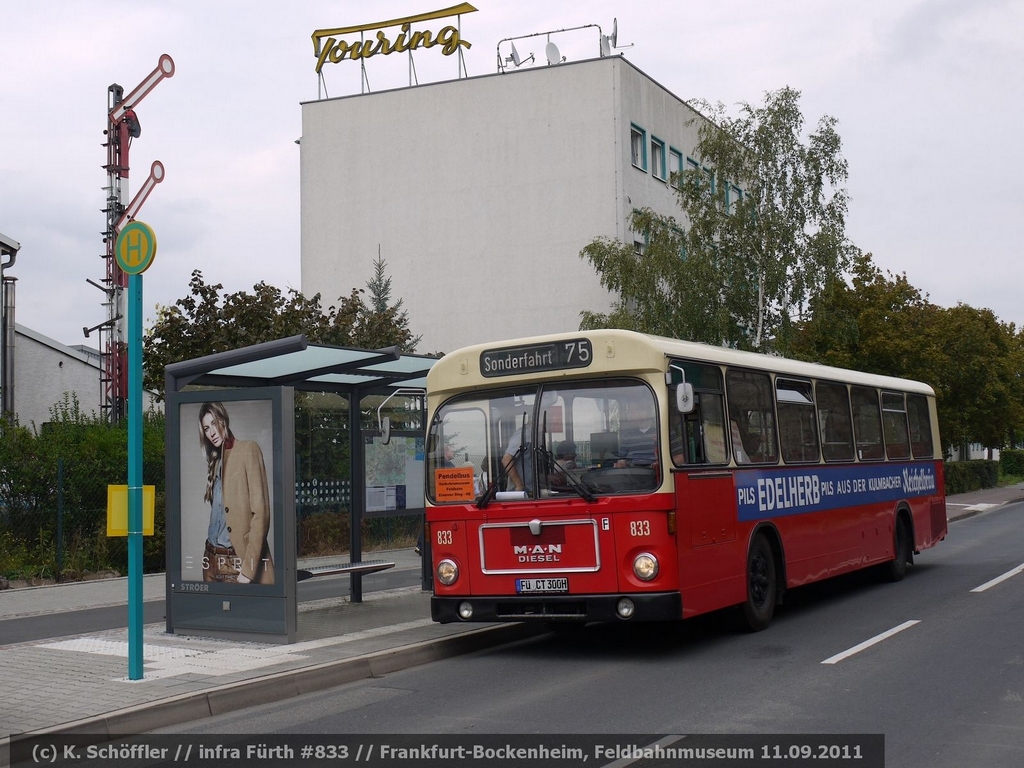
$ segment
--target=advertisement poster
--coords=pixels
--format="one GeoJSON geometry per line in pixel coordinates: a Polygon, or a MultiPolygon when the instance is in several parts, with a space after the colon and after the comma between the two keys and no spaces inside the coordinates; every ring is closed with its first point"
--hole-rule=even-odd
{"type": "Polygon", "coordinates": [[[212,391],[210,401],[181,403],[179,413],[181,544],[181,581],[271,585],[275,583],[274,542],[274,445],[272,400],[218,400],[212,391]]]}

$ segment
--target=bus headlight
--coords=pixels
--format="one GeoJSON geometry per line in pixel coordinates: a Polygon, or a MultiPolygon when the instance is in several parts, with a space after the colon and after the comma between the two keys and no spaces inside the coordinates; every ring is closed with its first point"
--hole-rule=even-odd
{"type": "Polygon", "coordinates": [[[634,558],[633,565],[633,569],[636,576],[643,581],[651,581],[658,575],[659,569],[659,565],[657,559],[654,555],[647,553],[641,553],[634,558]]]}
{"type": "Polygon", "coordinates": [[[443,559],[438,564],[436,568],[436,574],[439,581],[445,586],[449,586],[457,580],[459,575],[459,569],[457,565],[453,560],[447,559],[443,559]]]}

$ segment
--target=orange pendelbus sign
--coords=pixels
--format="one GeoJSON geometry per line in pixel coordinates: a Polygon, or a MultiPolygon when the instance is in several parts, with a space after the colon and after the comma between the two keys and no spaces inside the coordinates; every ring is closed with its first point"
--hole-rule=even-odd
{"type": "Polygon", "coordinates": [[[435,469],[435,497],[438,502],[472,501],[475,497],[474,490],[474,471],[472,466],[465,467],[441,468],[435,469]]]}
{"type": "Polygon", "coordinates": [[[434,34],[429,31],[411,32],[411,24],[458,15],[478,10],[467,1],[458,5],[436,11],[375,23],[338,28],[317,30],[312,35],[314,54],[317,60],[315,71],[320,73],[324,63],[337,63],[347,58],[353,60],[366,59],[376,55],[385,55],[441,45],[443,55],[453,55],[461,46],[468,49],[473,44],[461,39],[458,27],[446,26],[434,34]],[[392,41],[383,30],[395,26],[402,28],[400,32],[392,41]],[[339,38],[354,33],[360,33],[360,40],[350,41],[339,38]],[[375,37],[365,40],[361,33],[378,30],[375,37]]]}

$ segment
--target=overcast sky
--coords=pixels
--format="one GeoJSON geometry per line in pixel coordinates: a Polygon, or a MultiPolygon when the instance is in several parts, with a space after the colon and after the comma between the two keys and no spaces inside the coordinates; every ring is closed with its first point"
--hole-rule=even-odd
{"type": "MultiPolygon", "coordinates": [[[[231,291],[250,291],[257,282],[300,289],[299,172],[300,103],[319,97],[311,37],[314,30],[382,21],[454,5],[457,0],[393,0],[269,2],[69,0],[23,3],[6,0],[0,5],[0,231],[23,246],[8,274],[18,278],[16,321],[67,345],[86,343],[81,329],[104,321],[103,293],[85,281],[103,279],[104,135],[108,85],[119,82],[127,93],[156,68],[160,54],[170,54],[177,69],[137,107],[143,133],[131,144],[129,198],[138,191],[157,159],[167,173],[137,217],[154,227],[160,246],[143,282],[148,327],[155,307],[185,297],[193,268],[231,291]]],[[[849,237],[884,269],[903,273],[936,304],[990,307],[1002,321],[1024,325],[1024,194],[1020,180],[1024,166],[1024,2],[1020,0],[716,0],[471,0],[478,11],[461,16],[469,76],[496,72],[499,40],[595,24],[607,34],[617,17],[619,54],[681,98],[760,103],[765,92],[787,86],[803,91],[802,110],[810,127],[824,114],[835,116],[849,167],[849,237]]],[[[369,61],[366,74],[373,91],[408,85],[408,58],[394,55],[369,61]]],[[[337,97],[360,92],[359,64],[347,61],[324,66],[326,94],[337,97]]],[[[457,77],[457,61],[433,49],[417,52],[414,65],[421,83],[457,77]]],[[[594,56],[599,50],[598,31],[589,27],[552,36],[569,60],[594,56]]],[[[546,37],[516,41],[524,59],[531,51],[543,66],[546,37]]],[[[370,266],[349,287],[364,287],[370,266]]]]}

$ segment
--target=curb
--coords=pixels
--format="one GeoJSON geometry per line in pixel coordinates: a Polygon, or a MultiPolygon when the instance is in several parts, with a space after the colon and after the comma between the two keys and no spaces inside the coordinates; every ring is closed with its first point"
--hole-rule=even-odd
{"type": "Polygon", "coordinates": [[[947,513],[948,523],[951,523],[970,518],[985,512],[990,512],[1011,504],[1024,502],[1024,495],[995,503],[984,509],[968,509],[950,518],[948,508],[947,513]]]}
{"type": "MultiPolygon", "coordinates": [[[[229,712],[255,705],[276,702],[360,680],[377,677],[440,660],[534,637],[548,631],[542,624],[514,623],[490,626],[432,640],[418,642],[402,647],[267,675],[211,688],[205,691],[179,695],[31,732],[32,736],[54,734],[85,734],[115,737],[162,728],[229,712]]],[[[0,739],[0,768],[8,768],[10,737],[0,739]]]]}

